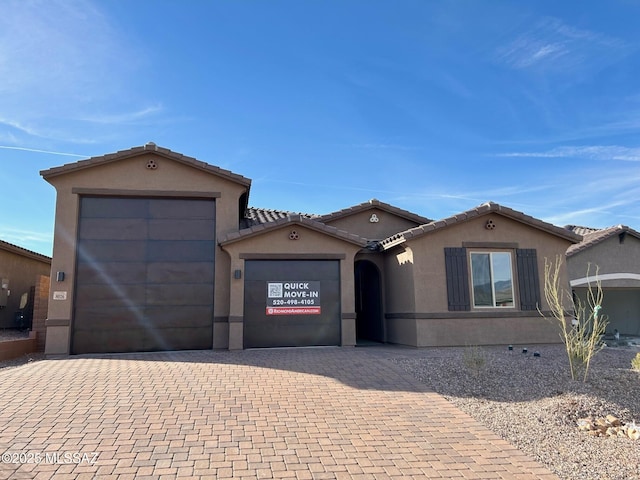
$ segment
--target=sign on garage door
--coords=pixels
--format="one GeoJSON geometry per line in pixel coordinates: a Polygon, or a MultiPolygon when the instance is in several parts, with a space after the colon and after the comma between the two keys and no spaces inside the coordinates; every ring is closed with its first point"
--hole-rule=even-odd
{"type": "Polygon", "coordinates": [[[244,348],[260,347],[340,345],[340,303],[339,260],[251,260],[245,262],[244,348]]]}
{"type": "Polygon", "coordinates": [[[294,281],[281,282],[283,281],[277,281],[273,282],[267,282],[267,300],[266,315],[291,315],[295,314],[306,315],[321,315],[320,285],[319,281],[298,282],[294,281]]]}
{"type": "Polygon", "coordinates": [[[125,198],[117,197],[81,197],[72,344],[72,353],[90,353],[194,349],[212,348],[213,324],[213,296],[215,233],[215,200],[206,199],[125,198]]]}

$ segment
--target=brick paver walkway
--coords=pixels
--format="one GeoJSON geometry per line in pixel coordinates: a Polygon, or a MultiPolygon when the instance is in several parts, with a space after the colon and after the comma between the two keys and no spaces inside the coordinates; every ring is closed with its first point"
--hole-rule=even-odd
{"type": "Polygon", "coordinates": [[[552,480],[557,477],[401,370],[387,359],[394,356],[393,348],[323,348],[225,352],[177,352],[103,356],[87,356],[48,360],[0,372],[0,478],[31,479],[161,478],[260,479],[428,478],[552,480]]]}

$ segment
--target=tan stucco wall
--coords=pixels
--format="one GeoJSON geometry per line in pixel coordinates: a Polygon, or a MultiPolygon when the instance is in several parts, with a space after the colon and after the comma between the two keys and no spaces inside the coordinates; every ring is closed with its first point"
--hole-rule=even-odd
{"type": "Polygon", "coordinates": [[[38,260],[28,257],[0,248],[0,279],[7,279],[9,282],[8,292],[0,292],[4,301],[5,295],[9,293],[6,297],[6,306],[0,308],[0,328],[13,328],[15,311],[19,310],[21,297],[25,293],[29,293],[31,288],[35,286],[39,276],[43,275],[48,277],[50,272],[50,263],[38,260]]]}
{"type": "MultiPolygon", "coordinates": [[[[148,193],[173,191],[188,192],[220,192],[220,197],[216,199],[216,233],[218,237],[238,228],[239,197],[246,191],[246,187],[227,179],[149,152],[137,156],[52,177],[48,180],[57,190],[52,272],[65,271],[65,282],[54,283],[50,293],[48,319],[56,321],[49,327],[56,332],[51,335],[47,332],[47,353],[65,354],[69,352],[70,327],[58,324],[72,321],[73,298],[79,195],[72,193],[72,188],[144,191],[148,193]],[[67,291],[67,300],[53,300],[54,291],[67,291]],[[151,158],[157,163],[157,169],[151,170],[145,167],[151,158]]],[[[229,313],[229,259],[217,246],[216,257],[214,317],[227,317],[229,313]]]]}
{"type": "Polygon", "coordinates": [[[414,281],[414,253],[411,247],[403,245],[385,253],[385,285],[386,307],[386,312],[411,312],[415,311],[415,295],[416,291],[414,281]]]}
{"type": "Polygon", "coordinates": [[[229,349],[241,349],[243,345],[243,330],[242,321],[244,313],[244,254],[252,255],[252,259],[273,259],[272,255],[282,255],[281,259],[290,258],[299,258],[312,259],[314,255],[339,255],[344,256],[340,261],[341,312],[342,332],[342,346],[355,345],[356,335],[355,326],[354,279],[354,257],[361,247],[341,240],[298,224],[290,224],[274,230],[225,245],[223,249],[228,253],[231,259],[230,269],[227,273],[228,278],[232,278],[235,270],[242,271],[242,279],[232,279],[231,284],[229,338],[229,349]],[[290,240],[289,235],[293,229],[299,234],[299,240],[290,240]]]}
{"type": "MultiPolygon", "coordinates": [[[[486,244],[517,244],[517,248],[536,249],[542,301],[541,310],[548,310],[542,290],[545,258],[555,259],[556,255],[563,255],[569,245],[569,241],[495,213],[491,213],[407,241],[404,245],[413,254],[399,253],[395,248],[388,252],[386,266],[387,280],[387,327],[389,341],[417,346],[514,343],[548,343],[560,341],[554,325],[542,319],[536,311],[521,312],[518,305],[519,300],[515,259],[515,251],[512,257],[514,276],[516,307],[512,309],[472,309],[468,312],[449,312],[448,307],[444,247],[461,247],[470,242],[486,244]],[[494,230],[485,229],[487,220],[492,220],[496,226],[494,230]],[[410,273],[414,284],[406,278],[410,273]],[[410,299],[416,301],[413,310],[410,299]]],[[[562,274],[561,283],[568,286],[566,269],[562,274]]],[[[467,247],[467,256],[472,251],[483,251],[480,247],[467,247]]],[[[509,250],[501,246],[498,250],[509,250]]]]}
{"type": "MultiPolygon", "coordinates": [[[[607,328],[607,333],[612,334],[617,329],[622,335],[640,335],[640,279],[634,278],[624,278],[630,274],[640,275],[640,240],[627,234],[621,244],[617,234],[567,258],[567,262],[570,278],[573,280],[586,278],[590,263],[589,277],[595,276],[597,265],[603,291],[602,314],[608,317],[609,324],[607,328]],[[606,278],[601,276],[614,274],[623,278],[606,278]]],[[[586,303],[587,293],[587,287],[583,285],[574,287],[576,293],[582,301],[586,303]]],[[[596,282],[592,282],[594,289],[596,282]]]]}
{"type": "Polygon", "coordinates": [[[502,345],[514,344],[527,345],[557,343],[561,341],[557,325],[534,312],[533,316],[526,317],[488,318],[458,318],[436,319],[416,319],[417,335],[417,346],[423,347],[430,346],[502,345]]]}
{"type": "MultiPolygon", "coordinates": [[[[414,278],[414,251],[406,245],[401,245],[385,253],[385,283],[384,287],[386,303],[385,314],[391,312],[415,312],[415,296],[416,292],[414,278]]],[[[386,341],[390,343],[417,346],[417,333],[415,320],[404,318],[394,318],[386,317],[385,322],[386,341]]]]}
{"type": "MultiPolygon", "coordinates": [[[[537,249],[538,269],[541,281],[540,286],[542,290],[545,257],[553,261],[557,255],[564,255],[570,242],[509,218],[496,214],[489,214],[406,242],[414,249],[414,271],[416,294],[416,312],[448,312],[444,247],[461,247],[465,242],[500,243],[508,243],[517,244],[517,248],[537,249]],[[492,220],[496,226],[494,230],[485,229],[487,220],[492,220]]],[[[562,284],[568,286],[568,280],[565,269],[561,279],[562,284]]],[[[517,304],[518,294],[517,275],[514,274],[515,291],[517,304]]],[[[478,247],[467,247],[467,254],[473,251],[484,251],[478,247]]],[[[548,306],[543,297],[541,309],[546,310],[548,306]]],[[[515,251],[512,260],[515,273],[515,251]]],[[[500,308],[495,311],[503,312],[508,309],[500,308]]],[[[486,307],[479,311],[486,312],[486,307]]],[[[503,248],[498,250],[509,250],[503,248]]]]}
{"type": "MultiPolygon", "coordinates": [[[[588,264],[591,263],[591,269],[588,276],[596,275],[595,266],[599,266],[599,275],[608,274],[627,273],[640,274],[640,240],[627,233],[623,243],[620,243],[618,235],[613,236],[567,258],[569,278],[573,280],[587,277],[588,264]]],[[[607,279],[602,281],[603,287],[631,287],[640,288],[640,280],[621,278],[623,279],[607,279]]]]}
{"type": "Polygon", "coordinates": [[[358,235],[366,239],[381,240],[399,232],[415,227],[418,225],[414,222],[377,208],[372,208],[367,210],[358,212],[351,215],[339,218],[331,221],[327,221],[326,224],[358,235]],[[375,214],[379,222],[371,222],[370,220],[373,214],[375,214]]]}

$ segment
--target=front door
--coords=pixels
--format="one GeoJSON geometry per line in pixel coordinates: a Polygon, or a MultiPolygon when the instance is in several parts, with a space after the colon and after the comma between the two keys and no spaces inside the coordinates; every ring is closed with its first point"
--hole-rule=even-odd
{"type": "Polygon", "coordinates": [[[355,290],[356,312],[356,332],[357,340],[360,344],[364,341],[380,342],[384,342],[384,328],[382,315],[381,280],[381,276],[377,267],[373,262],[366,260],[360,260],[355,263],[355,290]]]}

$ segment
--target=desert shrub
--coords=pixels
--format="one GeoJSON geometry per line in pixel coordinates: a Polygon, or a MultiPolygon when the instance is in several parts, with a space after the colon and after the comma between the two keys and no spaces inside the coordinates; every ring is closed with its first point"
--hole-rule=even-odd
{"type": "Polygon", "coordinates": [[[632,359],[631,363],[632,369],[636,370],[636,371],[640,372],[640,352],[636,354],[636,356],[632,359]]]}
{"type": "Polygon", "coordinates": [[[482,349],[475,345],[465,347],[463,354],[463,363],[466,368],[471,371],[474,375],[478,375],[482,369],[483,369],[487,362],[486,354],[482,349]]]}
{"type": "MultiPolygon", "coordinates": [[[[545,258],[545,272],[544,295],[551,310],[552,320],[557,321],[568,358],[571,377],[575,380],[581,376],[584,383],[587,378],[591,361],[596,354],[605,346],[603,339],[608,321],[607,317],[601,314],[602,304],[604,296],[600,281],[598,277],[598,269],[596,265],[594,277],[590,277],[590,263],[587,269],[587,278],[594,278],[593,282],[588,282],[587,297],[586,302],[574,297],[567,289],[562,286],[560,280],[563,261],[562,256],[557,256],[554,263],[545,258]],[[573,316],[568,313],[566,307],[573,311],[573,316]]],[[[546,318],[545,314],[538,309],[539,313],[546,318]]]]}

